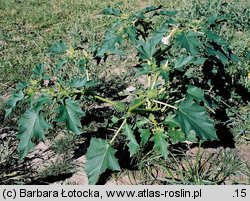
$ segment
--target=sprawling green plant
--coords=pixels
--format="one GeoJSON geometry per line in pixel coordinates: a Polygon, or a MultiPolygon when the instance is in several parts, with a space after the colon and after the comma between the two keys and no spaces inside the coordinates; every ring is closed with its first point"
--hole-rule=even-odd
{"type": "Polygon", "coordinates": [[[51,56],[51,60],[55,60],[56,64],[39,64],[33,69],[31,79],[27,82],[23,82],[18,85],[8,101],[6,103],[7,107],[5,115],[5,118],[9,118],[8,117],[19,103],[27,109],[21,117],[19,121],[19,131],[17,136],[20,140],[19,147],[20,154],[22,159],[27,156],[30,150],[34,148],[34,141],[45,140],[45,135],[48,130],[63,122],[66,124],[67,129],[76,134],[80,134],[83,133],[82,126],[80,119],[85,115],[84,109],[81,107],[79,99],[83,100],[91,94],[90,88],[96,86],[96,82],[90,79],[88,72],[88,55],[86,51],[83,51],[83,57],[80,59],[75,58],[75,49],[71,46],[67,47],[64,41],[57,41],[49,50],[51,56]],[[79,69],[77,76],[73,76],[68,69],[72,65],[79,69]],[[56,54],[65,56],[61,58],[55,58],[56,54]]]}
{"type": "Polygon", "coordinates": [[[189,27],[184,27],[176,21],[174,19],[176,12],[163,10],[161,6],[154,6],[146,8],[140,12],[135,14],[130,14],[124,13],[118,9],[108,8],[104,10],[104,14],[115,15],[116,19],[114,23],[106,33],[103,44],[97,51],[96,56],[100,58],[107,57],[111,54],[122,54],[122,50],[118,48],[124,43],[131,44],[137,52],[139,59],[137,66],[137,76],[146,75],[148,85],[134,90],[129,95],[131,98],[127,101],[114,101],[98,96],[95,97],[112,105],[119,111],[121,116],[114,118],[113,124],[119,124],[118,128],[111,140],[107,140],[92,138],[87,154],[87,158],[86,171],[88,175],[90,183],[97,183],[100,174],[108,168],[112,170],[120,170],[115,154],[116,150],[111,146],[124,140],[124,134],[131,158],[138,153],[140,149],[149,144],[153,144],[152,148],[158,150],[164,158],[168,158],[170,145],[190,141],[192,142],[212,140],[218,140],[211,114],[215,113],[215,109],[219,106],[219,98],[221,93],[218,86],[215,86],[214,77],[218,76],[229,62],[238,62],[239,59],[232,53],[228,46],[229,44],[213,31],[212,27],[217,23],[215,15],[209,18],[207,22],[194,21],[189,27]]]}
{"type": "Polygon", "coordinates": [[[115,147],[119,143],[125,143],[128,147],[131,158],[147,145],[156,150],[166,159],[169,154],[169,146],[179,143],[213,140],[219,140],[216,134],[215,123],[211,117],[219,106],[221,95],[224,89],[221,83],[215,83],[216,78],[220,77],[223,85],[227,85],[223,69],[230,62],[239,62],[237,58],[228,47],[229,44],[213,31],[213,27],[220,21],[213,15],[207,22],[195,21],[189,26],[184,26],[174,19],[176,12],[164,10],[161,6],[152,6],[134,14],[126,13],[118,9],[110,8],[104,9],[103,13],[115,16],[116,18],[110,29],[106,32],[103,44],[93,55],[83,51],[81,60],[74,57],[76,48],[66,45],[63,41],[59,41],[50,48],[52,60],[57,61],[56,65],[47,65],[43,64],[37,65],[33,72],[32,79],[27,83],[20,83],[7,103],[6,116],[7,118],[19,102],[28,108],[21,117],[19,121],[19,131],[17,136],[20,140],[19,147],[21,158],[25,157],[34,146],[35,141],[45,139],[46,132],[51,128],[62,122],[66,124],[67,129],[76,134],[83,134],[81,119],[85,114],[86,108],[81,104],[90,97],[94,97],[97,102],[106,102],[113,106],[117,113],[110,118],[113,128],[117,128],[112,138],[108,139],[103,135],[103,139],[92,137],[86,156],[87,157],[86,170],[90,184],[97,183],[100,175],[108,169],[119,171],[121,168],[115,155],[117,151],[115,147]],[[98,91],[93,88],[97,84],[91,78],[88,68],[90,60],[106,58],[111,54],[124,54],[121,48],[125,43],[129,48],[133,47],[138,57],[137,72],[136,76],[146,75],[147,85],[131,90],[128,98],[121,101],[114,101],[102,96],[98,91]],[[67,67],[74,65],[79,67],[79,75],[71,77],[67,67]],[[58,60],[57,55],[65,56],[58,60]]]}

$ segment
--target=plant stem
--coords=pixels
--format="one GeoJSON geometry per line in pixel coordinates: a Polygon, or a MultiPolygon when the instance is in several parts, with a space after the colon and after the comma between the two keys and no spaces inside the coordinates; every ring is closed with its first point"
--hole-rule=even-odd
{"type": "Polygon", "coordinates": [[[169,104],[161,102],[162,101],[153,100],[151,101],[162,105],[163,105],[167,106],[176,110],[178,109],[178,108],[169,104]]]}
{"type": "Polygon", "coordinates": [[[214,114],[216,114],[216,113],[213,109],[208,106],[204,105],[204,107],[214,114]]]}
{"type": "Polygon", "coordinates": [[[86,76],[88,82],[90,79],[88,69],[86,69],[86,76]]]}
{"type": "Polygon", "coordinates": [[[116,103],[112,101],[102,97],[96,95],[95,98],[96,98],[103,101],[104,102],[108,103],[112,105],[113,105],[116,103]]]}
{"type": "Polygon", "coordinates": [[[118,135],[125,123],[126,123],[127,119],[125,118],[122,123],[118,130],[116,132],[112,139],[110,140],[110,144],[113,144],[114,141],[118,135]]]}
{"type": "Polygon", "coordinates": [[[168,46],[162,50],[158,52],[157,52],[153,55],[155,59],[156,58],[159,57],[161,55],[170,49],[171,49],[172,45],[170,45],[168,46]]]}
{"type": "Polygon", "coordinates": [[[137,114],[141,114],[140,113],[142,114],[147,113],[152,113],[156,111],[157,110],[151,109],[136,109],[138,108],[134,109],[132,112],[137,114]]]}
{"type": "Polygon", "coordinates": [[[143,100],[138,103],[134,105],[128,109],[128,113],[129,113],[136,109],[142,105],[147,101],[145,100],[143,100]]]}
{"type": "Polygon", "coordinates": [[[148,88],[150,88],[151,84],[151,75],[148,75],[148,80],[147,78],[148,83],[146,84],[148,84],[148,88]]]}
{"type": "Polygon", "coordinates": [[[151,89],[154,89],[155,85],[159,75],[159,73],[156,73],[154,79],[154,80],[151,86],[151,89]]]}

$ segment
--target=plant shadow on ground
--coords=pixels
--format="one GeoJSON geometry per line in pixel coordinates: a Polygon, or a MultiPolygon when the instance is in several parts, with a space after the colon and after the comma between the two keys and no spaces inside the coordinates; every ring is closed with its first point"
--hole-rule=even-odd
{"type": "MultiPolygon", "coordinates": [[[[191,83],[195,85],[200,87],[209,93],[212,85],[213,87],[214,94],[205,94],[207,100],[211,105],[216,103],[217,107],[213,112],[211,116],[216,120],[215,128],[219,141],[207,141],[202,143],[202,147],[207,148],[216,148],[220,147],[229,148],[235,148],[234,136],[231,130],[231,126],[229,124],[230,117],[228,115],[227,110],[233,107],[247,104],[250,100],[250,93],[248,89],[236,82],[231,81],[233,80],[229,73],[225,69],[224,65],[215,57],[207,60],[204,64],[202,68],[202,75],[198,71],[198,76],[191,79],[187,78],[184,73],[177,72],[173,74],[171,78],[172,82],[171,88],[177,88],[177,90],[171,95],[182,99],[180,91],[186,91],[186,87],[191,83]],[[216,99],[216,97],[220,97],[220,100],[216,99]]],[[[194,142],[193,147],[198,146],[194,142]]]]}
{"type": "MultiPolygon", "coordinates": [[[[225,69],[223,65],[220,61],[216,61],[219,63],[216,73],[212,74],[213,64],[208,59],[208,62],[204,64],[203,69],[205,77],[204,81],[206,84],[211,80],[212,85],[215,86],[214,90],[216,91],[218,96],[222,97],[223,100],[226,100],[226,102],[230,107],[230,105],[234,106],[239,104],[239,103],[245,104],[250,101],[250,93],[247,88],[237,83],[232,83],[232,78],[229,74],[225,69]],[[229,103],[229,101],[233,96],[233,92],[239,96],[240,98],[238,103],[235,100],[233,103],[229,103]]],[[[208,147],[213,148],[224,147],[235,148],[234,136],[231,131],[230,127],[227,122],[231,119],[229,118],[227,112],[226,107],[221,107],[215,110],[215,114],[213,115],[215,119],[220,120],[215,126],[219,140],[219,141],[208,142],[204,142],[202,146],[205,148],[208,147]]]]}
{"type": "MultiPolygon", "coordinates": [[[[101,127],[97,128],[96,131],[90,131],[86,133],[81,136],[85,139],[80,143],[79,143],[77,148],[74,150],[73,159],[76,159],[86,154],[88,148],[90,143],[91,138],[90,137],[86,137],[86,139],[84,136],[88,136],[105,139],[110,139],[113,134],[113,132],[102,125],[101,124],[106,124],[105,121],[110,115],[115,113],[112,112],[110,107],[106,107],[102,108],[94,108],[88,112],[84,118],[81,120],[86,124],[92,123],[95,122],[97,126],[100,123],[101,127]]],[[[136,167],[136,161],[133,161],[133,160],[130,156],[128,148],[122,143],[118,143],[115,147],[117,151],[115,155],[118,159],[119,164],[122,169],[134,170],[138,169],[136,167]]],[[[109,170],[99,176],[101,177],[100,178],[97,184],[102,185],[106,183],[109,179],[112,173],[113,172],[109,170]]]]}

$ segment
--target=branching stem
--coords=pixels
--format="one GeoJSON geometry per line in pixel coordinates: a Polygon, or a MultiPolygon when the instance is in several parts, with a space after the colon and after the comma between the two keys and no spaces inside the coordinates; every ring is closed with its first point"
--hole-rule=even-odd
{"type": "Polygon", "coordinates": [[[178,108],[169,104],[161,102],[162,101],[153,100],[151,101],[165,106],[175,109],[176,111],[178,108]]]}
{"type": "Polygon", "coordinates": [[[128,113],[129,113],[136,109],[145,103],[146,103],[146,100],[143,100],[138,103],[134,105],[128,109],[128,113]]]}
{"type": "Polygon", "coordinates": [[[110,140],[110,144],[113,144],[114,141],[120,132],[127,120],[128,119],[124,119],[121,125],[117,131],[116,132],[112,139],[110,140]]]}
{"type": "Polygon", "coordinates": [[[96,98],[102,101],[110,104],[113,105],[116,103],[112,101],[102,97],[96,95],[95,98],[96,98]]]}

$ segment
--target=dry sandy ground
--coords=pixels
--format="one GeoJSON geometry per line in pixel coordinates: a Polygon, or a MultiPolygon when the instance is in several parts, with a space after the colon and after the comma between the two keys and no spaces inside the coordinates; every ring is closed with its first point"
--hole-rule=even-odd
{"type": "MultiPolygon", "coordinates": [[[[40,142],[35,148],[35,150],[28,155],[28,163],[31,164],[30,167],[32,169],[36,172],[43,171],[46,167],[46,166],[60,158],[60,155],[56,155],[49,147],[50,142],[40,142]]],[[[86,162],[85,154],[75,159],[71,159],[74,165],[74,169],[73,174],[69,178],[60,180],[54,183],[58,184],[69,184],[88,185],[88,180],[86,174],[84,171],[84,166],[86,162]]],[[[111,176],[111,178],[107,181],[106,185],[115,184],[120,185],[137,184],[141,184],[141,180],[133,178],[134,177],[130,175],[136,174],[136,171],[130,171],[126,170],[122,172],[111,176]]],[[[250,144],[241,144],[237,145],[235,149],[232,149],[236,154],[238,158],[246,163],[250,166],[250,144]]],[[[16,131],[14,131],[10,127],[6,128],[0,128],[0,142],[1,144],[9,138],[13,141],[16,141],[15,136],[16,131]]],[[[228,179],[225,184],[231,184],[236,181],[236,182],[246,184],[250,184],[250,179],[247,175],[237,174],[229,178],[228,179]]],[[[220,152],[219,151],[224,148],[209,148],[200,150],[203,152],[205,151],[207,155],[220,152]]],[[[187,152],[187,155],[195,157],[198,150],[197,148],[193,148],[187,152]]],[[[202,160],[206,160],[206,157],[202,160]]]]}

